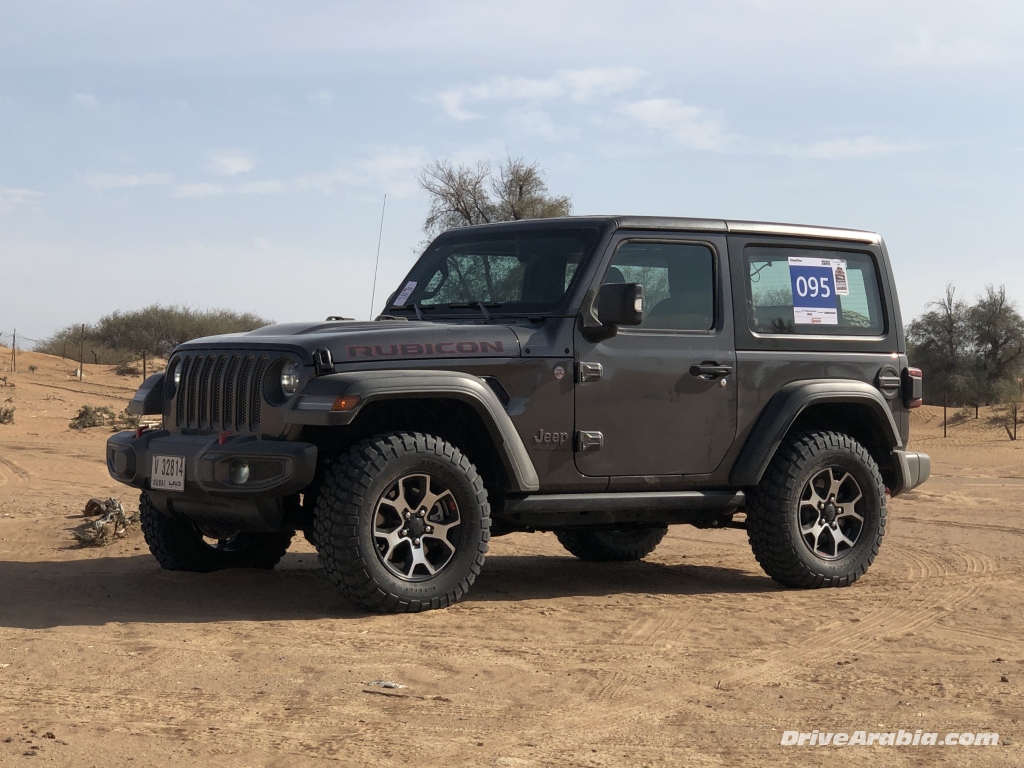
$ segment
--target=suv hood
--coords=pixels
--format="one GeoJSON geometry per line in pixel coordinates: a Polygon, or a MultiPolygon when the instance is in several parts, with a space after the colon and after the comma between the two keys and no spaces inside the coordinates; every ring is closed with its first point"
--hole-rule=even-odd
{"type": "Polygon", "coordinates": [[[406,360],[478,357],[520,357],[521,351],[519,339],[510,327],[497,324],[383,321],[330,321],[313,323],[288,323],[269,326],[247,333],[221,335],[194,340],[179,346],[177,351],[211,348],[222,349],[286,349],[300,354],[306,364],[311,364],[314,351],[321,348],[329,349],[335,363],[402,359],[406,360]]]}

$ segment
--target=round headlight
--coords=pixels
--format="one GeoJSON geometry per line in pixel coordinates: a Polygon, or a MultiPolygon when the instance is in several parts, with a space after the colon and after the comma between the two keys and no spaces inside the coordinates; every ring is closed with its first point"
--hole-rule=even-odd
{"type": "Polygon", "coordinates": [[[293,361],[288,361],[281,368],[280,386],[283,393],[287,398],[295,394],[299,386],[300,380],[298,365],[293,361]]]}
{"type": "Polygon", "coordinates": [[[182,373],[181,372],[181,365],[176,362],[173,374],[173,380],[176,388],[180,383],[182,373]]]}

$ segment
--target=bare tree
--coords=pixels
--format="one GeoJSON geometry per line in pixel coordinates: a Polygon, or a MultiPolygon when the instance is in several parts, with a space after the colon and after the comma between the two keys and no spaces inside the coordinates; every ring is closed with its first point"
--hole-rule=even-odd
{"type": "Polygon", "coordinates": [[[985,292],[969,310],[968,321],[984,378],[993,390],[1000,381],[1015,380],[1024,362],[1024,320],[1018,312],[1015,303],[1007,297],[1005,285],[998,288],[988,285],[985,292]]]}
{"type": "Polygon", "coordinates": [[[426,167],[419,176],[419,185],[430,197],[430,209],[424,224],[424,231],[431,236],[452,228],[492,222],[551,217],[568,215],[572,210],[569,196],[554,196],[549,193],[539,163],[529,164],[521,158],[509,158],[494,171],[489,162],[480,162],[474,167],[453,164],[446,160],[439,160],[426,167]]]}
{"type": "Polygon", "coordinates": [[[913,364],[925,369],[926,398],[931,402],[942,402],[947,398],[957,403],[972,400],[976,401],[973,349],[969,324],[970,307],[956,295],[955,286],[949,282],[943,296],[927,305],[930,310],[912,321],[906,330],[913,364]]]}

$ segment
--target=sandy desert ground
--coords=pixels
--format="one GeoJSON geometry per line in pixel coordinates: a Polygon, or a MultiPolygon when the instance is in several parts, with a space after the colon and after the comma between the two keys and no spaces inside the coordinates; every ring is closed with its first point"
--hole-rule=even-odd
{"type": "Polygon", "coordinates": [[[933,456],[933,480],[891,504],[889,533],[872,571],[851,589],[799,592],[779,588],[759,571],[741,530],[714,532],[677,527],[647,561],[631,564],[586,565],[565,553],[549,533],[496,538],[482,576],[466,601],[448,610],[402,616],[370,616],[347,607],[321,573],[312,549],[300,539],[274,572],[173,573],[160,571],[137,530],[105,549],[78,548],[69,535],[87,498],[113,496],[136,508],[134,495],[108,478],[101,458],[109,429],[69,430],[67,421],[85,404],[121,407],[139,382],[90,365],[80,383],[70,361],[22,352],[16,375],[1,370],[0,403],[16,407],[14,425],[0,425],[0,763],[75,766],[554,765],[1023,766],[1024,598],[1024,439],[1012,444],[988,412],[953,427],[943,440],[940,408],[916,413],[913,443],[933,456]],[[1004,743],[997,747],[781,747],[783,730],[996,732],[1004,743]],[[389,690],[367,685],[377,679],[407,686],[389,690]]]}

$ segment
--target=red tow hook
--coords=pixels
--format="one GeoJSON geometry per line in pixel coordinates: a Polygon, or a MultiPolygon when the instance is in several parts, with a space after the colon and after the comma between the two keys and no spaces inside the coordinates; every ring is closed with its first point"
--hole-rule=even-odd
{"type": "Polygon", "coordinates": [[[140,425],[135,432],[135,438],[140,438],[143,433],[149,429],[149,425],[140,425]]]}
{"type": "Polygon", "coordinates": [[[221,432],[218,438],[218,445],[224,445],[228,438],[233,432],[227,431],[223,431],[225,432],[221,432]]]}

